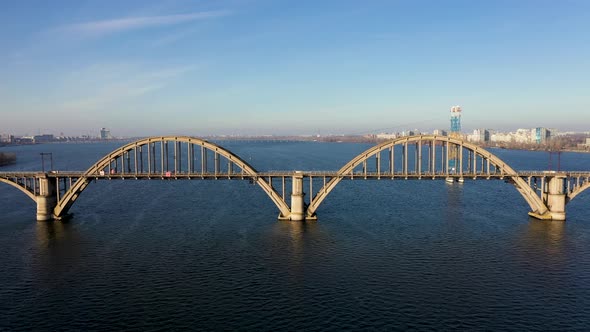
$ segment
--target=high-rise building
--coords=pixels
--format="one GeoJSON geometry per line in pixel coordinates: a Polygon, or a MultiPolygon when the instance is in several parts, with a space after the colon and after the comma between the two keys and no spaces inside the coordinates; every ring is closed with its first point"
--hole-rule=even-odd
{"type": "MultiPolygon", "coordinates": [[[[461,129],[461,113],[462,111],[460,106],[451,106],[451,125],[450,132],[449,136],[455,138],[462,138],[461,129]]],[[[452,172],[456,172],[458,166],[459,146],[454,145],[449,147],[448,161],[449,171],[452,172]]]]}
{"type": "Polygon", "coordinates": [[[100,131],[100,138],[104,140],[113,138],[112,137],[110,132],[111,131],[106,128],[101,128],[100,131]]]}
{"type": "Polygon", "coordinates": [[[537,144],[545,144],[549,140],[551,136],[551,132],[547,128],[541,127],[536,128],[532,129],[531,134],[533,142],[537,144]]]}
{"type": "Polygon", "coordinates": [[[475,129],[472,135],[468,135],[468,140],[472,142],[482,143],[489,142],[490,140],[490,134],[489,130],[485,129],[475,129]]]}
{"type": "Polygon", "coordinates": [[[479,142],[489,142],[490,140],[490,134],[489,130],[485,129],[478,129],[479,138],[479,142]]]}
{"type": "Polygon", "coordinates": [[[451,132],[450,136],[455,137],[461,137],[461,113],[462,111],[460,106],[454,106],[452,107],[451,108],[451,125],[450,132],[451,132]]]}

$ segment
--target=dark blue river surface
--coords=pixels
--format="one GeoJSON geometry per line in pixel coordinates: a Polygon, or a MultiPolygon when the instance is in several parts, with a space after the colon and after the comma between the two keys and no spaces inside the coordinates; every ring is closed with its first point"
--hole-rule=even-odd
{"type": "MultiPolygon", "coordinates": [[[[73,206],[74,218],[68,222],[35,222],[35,204],[19,190],[0,184],[0,330],[185,330],[590,330],[590,194],[584,192],[567,206],[567,222],[542,222],[528,217],[529,206],[512,185],[493,180],[467,181],[463,184],[423,180],[342,181],[318,209],[318,222],[278,222],[276,207],[260,188],[241,180],[209,181],[140,181],[127,180],[93,182],[73,206]]],[[[223,146],[241,156],[259,170],[336,170],[371,145],[363,144],[284,142],[269,143],[221,142],[223,146]]],[[[52,152],[56,170],[84,170],[120,143],[56,144],[1,148],[18,153],[18,164],[1,169],[36,170],[41,168],[40,152],[52,152]]],[[[548,169],[549,154],[543,152],[491,150],[517,170],[548,169]]],[[[590,170],[590,154],[563,153],[560,168],[571,170],[590,170]]]]}

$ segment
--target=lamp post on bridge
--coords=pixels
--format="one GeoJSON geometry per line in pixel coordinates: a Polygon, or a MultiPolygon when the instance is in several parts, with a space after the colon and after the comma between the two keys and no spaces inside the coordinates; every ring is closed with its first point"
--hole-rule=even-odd
{"type": "Polygon", "coordinates": [[[43,174],[45,171],[45,156],[49,156],[50,160],[50,170],[53,170],[53,162],[52,153],[42,153],[44,152],[40,153],[42,164],[42,168],[43,174]]]}

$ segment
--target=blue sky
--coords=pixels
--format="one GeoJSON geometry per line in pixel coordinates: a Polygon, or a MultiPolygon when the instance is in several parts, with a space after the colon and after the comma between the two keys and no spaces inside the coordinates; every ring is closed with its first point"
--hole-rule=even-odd
{"type": "Polygon", "coordinates": [[[449,127],[449,110],[452,105],[462,105],[464,131],[480,127],[500,129],[541,126],[583,131],[590,130],[590,1],[545,0],[475,1],[325,1],[233,0],[205,1],[22,1],[1,1],[0,7],[0,132],[22,134],[39,133],[96,134],[101,126],[110,128],[114,135],[302,134],[357,133],[449,127]]]}

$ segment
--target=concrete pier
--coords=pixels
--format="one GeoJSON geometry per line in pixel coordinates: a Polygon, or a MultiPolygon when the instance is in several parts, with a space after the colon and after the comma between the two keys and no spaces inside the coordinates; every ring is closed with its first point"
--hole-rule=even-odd
{"type": "Polygon", "coordinates": [[[56,188],[54,183],[55,179],[48,178],[44,175],[39,178],[39,195],[35,195],[37,206],[37,213],[36,215],[37,221],[48,221],[53,219],[53,211],[57,203],[56,188]]]}
{"type": "Polygon", "coordinates": [[[292,183],[291,206],[291,212],[290,219],[293,221],[305,221],[305,209],[303,187],[303,172],[297,170],[292,177],[292,183]]]}
{"type": "Polygon", "coordinates": [[[552,220],[562,221],[566,220],[566,214],[565,210],[566,202],[566,191],[564,186],[566,177],[565,175],[557,175],[548,179],[548,183],[546,185],[546,189],[543,195],[543,201],[548,208],[552,220]]]}

